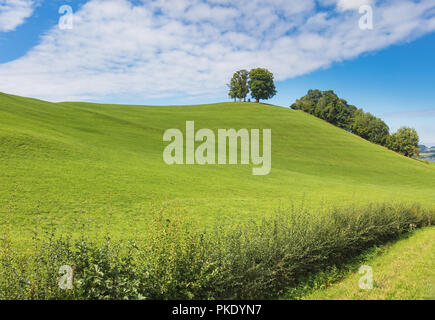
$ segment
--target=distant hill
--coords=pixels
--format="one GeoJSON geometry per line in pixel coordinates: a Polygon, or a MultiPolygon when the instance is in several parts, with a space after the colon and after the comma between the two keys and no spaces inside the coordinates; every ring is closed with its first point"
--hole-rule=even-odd
{"type": "Polygon", "coordinates": [[[422,159],[435,159],[435,147],[427,147],[424,145],[419,145],[420,151],[420,155],[418,156],[422,159]]]}
{"type": "Polygon", "coordinates": [[[420,152],[423,152],[427,149],[429,148],[424,145],[419,145],[420,152]]]}

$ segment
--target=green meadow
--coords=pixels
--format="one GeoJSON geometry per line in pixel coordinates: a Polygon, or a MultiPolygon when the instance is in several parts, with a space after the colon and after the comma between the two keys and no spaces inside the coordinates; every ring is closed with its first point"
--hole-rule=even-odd
{"type": "Polygon", "coordinates": [[[35,228],[45,232],[52,230],[75,233],[79,230],[98,235],[109,234],[115,238],[130,238],[150,222],[151,207],[167,206],[208,226],[222,219],[239,222],[271,215],[279,208],[301,207],[320,212],[326,208],[353,206],[376,202],[418,203],[426,208],[435,208],[435,167],[433,163],[407,158],[374,144],[305,113],[281,107],[254,103],[223,103],[193,106],[134,106],[68,102],[54,103],[4,94],[0,94],[0,213],[2,230],[6,228],[16,242],[23,244],[30,240],[35,228]],[[185,131],[186,121],[195,121],[195,129],[208,128],[216,132],[220,129],[272,129],[272,170],[268,176],[252,176],[252,165],[165,165],[162,155],[167,144],[162,138],[166,129],[175,128],[185,131]]]}
{"type": "MultiPolygon", "coordinates": [[[[73,102],[56,103],[0,94],[0,299],[267,299],[281,297],[293,299],[304,298],[317,287],[340,278],[334,270],[346,270],[346,265],[371,248],[396,240],[413,229],[434,224],[435,166],[433,162],[407,158],[302,112],[281,107],[254,103],[224,103],[194,106],[143,106],[111,105],[73,102]],[[207,127],[217,133],[218,129],[272,129],[272,169],[269,175],[255,177],[252,165],[166,165],[162,153],[170,142],[163,142],[164,131],[175,127],[185,134],[186,121],[194,121],[196,131],[207,127]],[[74,266],[74,289],[67,291],[59,290],[59,266],[74,266]]],[[[407,269],[413,276],[409,285],[417,284],[417,299],[428,291],[414,279],[434,257],[422,253],[416,263],[407,269]]],[[[417,238],[417,244],[425,247],[425,238],[417,238]]],[[[344,297],[340,288],[332,297],[344,297]]],[[[402,297],[401,292],[386,297],[402,297]]],[[[381,261],[379,268],[390,263],[381,261]]]]}

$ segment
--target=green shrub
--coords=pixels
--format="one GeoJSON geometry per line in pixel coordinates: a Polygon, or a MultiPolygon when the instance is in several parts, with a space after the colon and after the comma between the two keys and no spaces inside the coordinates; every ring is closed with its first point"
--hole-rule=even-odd
{"type": "Polygon", "coordinates": [[[182,216],[168,213],[164,210],[157,211],[147,233],[143,240],[131,241],[91,240],[84,237],[74,240],[69,237],[51,235],[44,241],[35,241],[35,247],[32,254],[22,255],[12,251],[7,237],[3,238],[0,256],[0,299],[264,299],[275,298],[293,288],[297,288],[306,276],[313,273],[328,270],[346,262],[369,248],[397,238],[412,229],[432,224],[434,216],[418,206],[392,205],[384,204],[356,208],[334,209],[321,214],[315,214],[300,210],[278,213],[259,222],[252,221],[242,225],[232,225],[228,223],[217,223],[212,230],[203,230],[193,221],[186,221],[182,216]],[[64,291],[59,286],[59,268],[64,265],[72,266],[73,272],[73,289],[64,291]]]}

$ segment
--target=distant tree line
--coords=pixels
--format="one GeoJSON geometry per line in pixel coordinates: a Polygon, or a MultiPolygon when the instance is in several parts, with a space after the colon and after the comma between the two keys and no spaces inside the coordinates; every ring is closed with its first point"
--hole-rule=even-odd
{"type": "Polygon", "coordinates": [[[235,100],[237,99],[245,101],[250,92],[251,97],[255,99],[257,103],[261,100],[266,100],[271,98],[276,95],[276,90],[273,73],[263,68],[256,68],[248,72],[247,70],[240,70],[235,72],[230,82],[227,86],[229,87],[229,97],[235,100]]]}
{"type": "Polygon", "coordinates": [[[372,142],[389,148],[406,156],[411,157],[419,154],[419,138],[415,129],[406,127],[402,127],[395,133],[390,135],[389,128],[384,121],[367,112],[352,105],[348,104],[346,100],[340,98],[332,91],[321,91],[316,89],[308,91],[307,95],[296,101],[291,107],[292,109],[301,110],[324,120],[334,125],[344,129],[372,142]]]}

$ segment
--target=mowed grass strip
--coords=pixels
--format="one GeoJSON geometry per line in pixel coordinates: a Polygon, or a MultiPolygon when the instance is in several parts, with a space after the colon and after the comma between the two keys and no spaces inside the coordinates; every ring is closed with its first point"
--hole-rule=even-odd
{"type": "Polygon", "coordinates": [[[373,268],[374,289],[370,290],[363,290],[359,288],[358,282],[362,275],[356,272],[340,282],[326,289],[316,291],[312,294],[305,297],[305,299],[322,300],[332,299],[337,300],[341,299],[348,300],[414,300],[435,299],[435,227],[431,227],[415,231],[410,237],[401,240],[396,243],[385,246],[382,254],[365,263],[373,268]]]}

